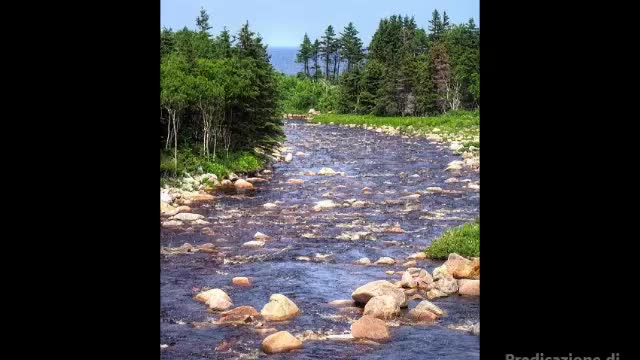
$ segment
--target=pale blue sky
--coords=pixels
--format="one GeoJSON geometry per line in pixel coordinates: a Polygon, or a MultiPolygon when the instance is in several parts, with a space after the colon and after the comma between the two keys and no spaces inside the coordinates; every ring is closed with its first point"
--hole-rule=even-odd
{"type": "Polygon", "coordinates": [[[349,21],[353,22],[367,46],[381,18],[396,14],[414,16],[418,25],[426,29],[433,10],[446,11],[452,23],[463,23],[473,16],[476,26],[480,26],[479,11],[479,0],[319,0],[315,1],[289,0],[161,0],[161,26],[171,27],[175,30],[187,27],[193,29],[201,6],[208,11],[213,34],[219,33],[225,25],[232,33],[236,33],[244,22],[248,20],[252,30],[261,34],[265,41],[270,47],[291,46],[299,46],[306,31],[312,40],[320,37],[330,23],[339,34],[349,21]]]}

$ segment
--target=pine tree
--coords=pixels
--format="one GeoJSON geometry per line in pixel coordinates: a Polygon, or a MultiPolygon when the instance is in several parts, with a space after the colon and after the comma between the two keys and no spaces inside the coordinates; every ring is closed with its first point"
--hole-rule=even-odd
{"type": "Polygon", "coordinates": [[[340,35],[340,42],[342,49],[342,53],[347,62],[347,71],[350,71],[354,65],[358,65],[362,60],[364,56],[362,46],[362,41],[358,37],[358,32],[352,22],[348,22],[350,23],[345,27],[344,31],[340,35]]]}
{"type": "Polygon", "coordinates": [[[296,57],[296,62],[304,64],[304,72],[306,76],[310,76],[309,65],[309,61],[313,55],[313,50],[314,52],[313,46],[309,39],[307,34],[305,32],[304,38],[296,57]]]}
{"type": "Polygon", "coordinates": [[[437,9],[432,12],[432,18],[429,22],[430,39],[434,40],[438,39],[443,30],[443,23],[440,16],[439,11],[438,13],[437,9]]]}
{"type": "Polygon", "coordinates": [[[450,27],[449,18],[446,12],[446,11],[443,12],[442,23],[442,31],[448,30],[450,27]]]}
{"type": "Polygon", "coordinates": [[[313,51],[314,69],[314,78],[317,82],[319,76],[321,76],[321,68],[319,63],[319,59],[321,51],[321,45],[320,40],[316,39],[313,44],[313,48],[312,53],[313,51]]]}
{"type": "Polygon", "coordinates": [[[196,19],[196,24],[200,32],[204,33],[208,33],[208,31],[212,28],[209,24],[209,16],[204,8],[201,8],[200,13],[200,14],[196,19]]]}
{"type": "Polygon", "coordinates": [[[320,48],[320,53],[321,53],[325,63],[325,79],[329,81],[329,67],[332,58],[337,49],[336,48],[337,42],[336,44],[335,33],[333,28],[330,24],[325,31],[324,35],[321,37],[320,48]]]}

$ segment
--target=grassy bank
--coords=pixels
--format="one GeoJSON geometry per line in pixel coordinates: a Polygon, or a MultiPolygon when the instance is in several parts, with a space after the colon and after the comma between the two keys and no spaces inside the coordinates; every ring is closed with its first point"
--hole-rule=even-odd
{"type": "Polygon", "coordinates": [[[436,259],[446,259],[450,253],[456,253],[463,256],[472,257],[480,257],[480,247],[479,243],[480,239],[479,219],[474,222],[450,229],[446,231],[438,238],[433,241],[431,245],[426,248],[425,251],[428,257],[436,259]]]}
{"type": "Polygon", "coordinates": [[[342,125],[352,124],[359,125],[365,125],[377,127],[388,126],[397,128],[402,132],[423,134],[436,133],[440,134],[445,140],[462,136],[466,138],[466,146],[474,146],[479,149],[479,142],[469,138],[479,135],[480,116],[479,111],[457,111],[447,113],[439,116],[427,117],[381,117],[370,115],[326,114],[319,115],[313,119],[313,122],[327,124],[332,123],[342,125]]]}
{"type": "Polygon", "coordinates": [[[204,157],[187,150],[180,150],[178,153],[178,167],[177,172],[174,166],[173,151],[161,152],[160,173],[163,182],[170,182],[178,176],[182,176],[185,172],[190,174],[207,173],[215,174],[218,178],[222,178],[230,173],[245,173],[257,171],[264,167],[266,160],[260,156],[251,152],[243,152],[229,153],[228,159],[225,155],[218,156],[214,159],[208,159],[204,157]]]}

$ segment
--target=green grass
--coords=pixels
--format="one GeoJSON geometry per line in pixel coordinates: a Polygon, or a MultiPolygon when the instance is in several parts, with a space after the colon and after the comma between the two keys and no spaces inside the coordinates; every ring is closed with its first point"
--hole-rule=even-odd
{"type": "Polygon", "coordinates": [[[456,253],[463,256],[472,257],[480,257],[480,229],[479,218],[474,222],[465,224],[461,226],[450,229],[446,231],[438,238],[433,241],[425,250],[427,257],[437,259],[446,259],[450,253],[456,253]]]}
{"type": "Polygon", "coordinates": [[[461,133],[468,135],[477,135],[479,131],[480,116],[478,111],[458,111],[447,113],[439,116],[427,117],[381,117],[370,115],[327,114],[323,114],[314,118],[314,122],[327,124],[332,122],[335,124],[349,124],[379,126],[389,126],[406,130],[412,130],[424,133],[428,133],[432,132],[434,128],[440,129],[442,133],[456,134],[461,133]]]}
{"type": "Polygon", "coordinates": [[[182,176],[186,172],[190,174],[195,174],[199,173],[201,168],[202,173],[210,173],[222,178],[230,173],[247,173],[257,171],[264,168],[265,160],[258,155],[247,151],[230,153],[228,158],[224,155],[208,159],[190,150],[178,150],[178,168],[176,173],[174,166],[173,151],[161,152],[160,173],[163,183],[171,184],[175,175],[182,176]]]}

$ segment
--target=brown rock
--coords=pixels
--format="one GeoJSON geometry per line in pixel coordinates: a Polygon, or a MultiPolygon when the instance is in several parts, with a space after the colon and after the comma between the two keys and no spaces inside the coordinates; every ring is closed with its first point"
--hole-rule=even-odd
{"type": "Polygon", "coordinates": [[[254,185],[242,179],[238,179],[234,184],[235,188],[239,190],[241,190],[254,189],[254,185]]]}
{"type": "Polygon", "coordinates": [[[407,307],[408,303],[403,291],[403,290],[386,280],[378,280],[366,284],[356,289],[352,294],[352,298],[357,302],[361,304],[365,304],[372,298],[376,296],[389,295],[393,296],[400,307],[407,307]]]}
{"type": "Polygon", "coordinates": [[[402,266],[406,268],[413,267],[417,266],[417,262],[415,260],[412,260],[405,262],[402,266]]]}
{"type": "Polygon", "coordinates": [[[351,326],[351,332],[354,338],[359,339],[367,339],[377,341],[385,341],[390,339],[390,334],[386,323],[382,320],[366,315],[364,315],[358,320],[354,322],[351,326]]]}
{"type": "Polygon", "coordinates": [[[197,248],[199,251],[211,253],[213,252],[217,252],[217,248],[214,244],[210,243],[204,243],[206,244],[199,245],[197,248]]]}
{"type": "Polygon", "coordinates": [[[434,288],[429,290],[426,295],[428,300],[436,299],[434,298],[444,297],[448,296],[448,294],[443,292],[438,289],[434,288]]]}
{"type": "Polygon", "coordinates": [[[405,271],[403,274],[400,284],[401,287],[408,288],[414,288],[418,287],[418,283],[417,278],[414,278],[409,271],[405,271]]]}
{"type": "Polygon", "coordinates": [[[220,323],[246,323],[253,322],[257,318],[261,316],[259,312],[254,308],[250,306],[241,306],[231,310],[221,313],[222,316],[219,320],[220,323]]]}
{"type": "Polygon", "coordinates": [[[246,277],[234,277],[232,280],[232,284],[238,286],[251,286],[250,280],[246,277]]]}
{"type": "Polygon", "coordinates": [[[447,271],[456,279],[473,278],[479,278],[479,259],[474,262],[463,257],[455,253],[449,254],[448,260],[443,264],[447,267],[447,271]]]}
{"type": "Polygon", "coordinates": [[[407,257],[407,259],[412,260],[422,260],[426,259],[426,254],[423,252],[420,252],[412,254],[411,255],[407,257]]]}
{"type": "Polygon", "coordinates": [[[261,348],[265,353],[270,354],[276,353],[287,352],[292,350],[299,349],[303,348],[303,343],[298,339],[286,331],[280,331],[266,337],[262,343],[261,348]]]}
{"type": "Polygon", "coordinates": [[[298,185],[304,184],[304,180],[300,179],[290,179],[286,182],[289,184],[298,185]]]}
{"type": "Polygon", "coordinates": [[[267,182],[269,180],[267,180],[263,178],[255,177],[251,177],[253,178],[247,178],[246,181],[252,184],[259,183],[267,182]]]}
{"type": "Polygon", "coordinates": [[[393,296],[389,295],[383,295],[374,297],[368,301],[364,309],[364,315],[367,315],[384,320],[388,320],[392,319],[396,317],[400,314],[400,309],[399,304],[393,296]]]}
{"type": "Polygon", "coordinates": [[[458,291],[460,295],[475,296],[480,296],[480,286],[479,284],[480,280],[460,279],[458,283],[459,290],[458,291]]]}
{"type": "Polygon", "coordinates": [[[354,301],[352,300],[335,300],[330,302],[327,304],[334,306],[352,306],[354,305],[354,301]]]}
{"type": "Polygon", "coordinates": [[[395,260],[389,257],[380,257],[375,263],[375,264],[382,265],[391,265],[395,264],[395,260]]]}
{"type": "Polygon", "coordinates": [[[186,204],[190,203],[187,201],[208,201],[213,200],[216,198],[215,197],[209,194],[203,193],[199,193],[197,194],[193,194],[185,195],[184,199],[187,200],[181,203],[186,204]]]}
{"type": "Polygon", "coordinates": [[[363,265],[367,265],[371,264],[371,263],[370,259],[366,258],[362,258],[354,262],[354,264],[363,265]]]}
{"type": "Polygon", "coordinates": [[[383,230],[383,232],[388,233],[405,233],[405,230],[404,230],[398,226],[393,226],[395,227],[389,227],[383,230]]]}
{"type": "Polygon", "coordinates": [[[405,296],[410,297],[416,294],[417,293],[417,289],[413,288],[414,289],[410,289],[404,290],[405,296]]]}

